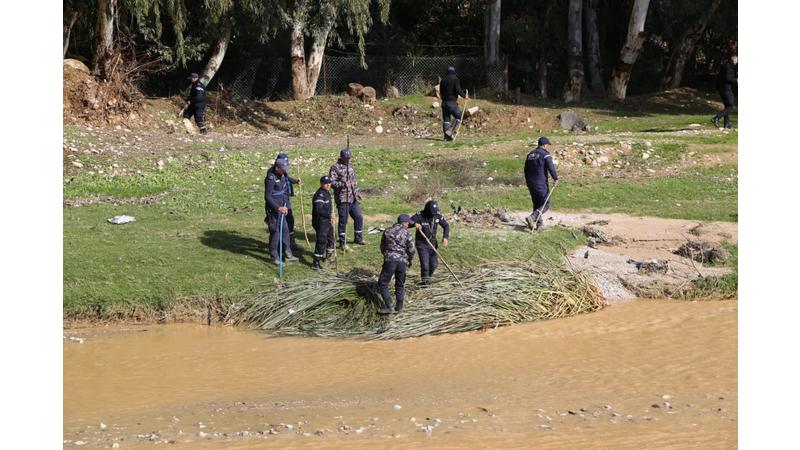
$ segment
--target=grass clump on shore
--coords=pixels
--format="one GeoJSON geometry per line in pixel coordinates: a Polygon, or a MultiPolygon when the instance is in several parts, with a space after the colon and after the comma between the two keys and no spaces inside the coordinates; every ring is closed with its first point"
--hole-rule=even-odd
{"type": "Polygon", "coordinates": [[[302,335],[332,337],[353,337],[371,339],[396,339],[479,330],[532,321],[558,318],[595,311],[604,306],[604,300],[598,288],[587,274],[570,270],[555,261],[545,260],[540,263],[493,262],[458,273],[463,287],[447,275],[441,273],[431,285],[407,283],[405,309],[400,315],[381,316],[377,314],[378,295],[375,275],[365,271],[353,271],[347,274],[308,279],[261,292],[247,302],[230,311],[229,321],[284,335],[302,335]]]}

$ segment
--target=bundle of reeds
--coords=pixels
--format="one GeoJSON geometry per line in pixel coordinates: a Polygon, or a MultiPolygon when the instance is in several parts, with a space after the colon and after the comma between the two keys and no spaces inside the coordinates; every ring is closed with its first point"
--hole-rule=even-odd
{"type": "Polygon", "coordinates": [[[360,337],[372,339],[394,339],[477,330],[531,321],[558,318],[597,310],[605,305],[600,291],[588,275],[570,270],[552,261],[535,263],[490,263],[458,274],[463,287],[444,274],[434,279],[430,285],[423,285],[410,280],[406,285],[406,307],[401,315],[381,316],[377,314],[379,296],[374,275],[359,272],[305,280],[261,292],[231,315],[234,322],[282,334],[339,337],[360,337]]]}

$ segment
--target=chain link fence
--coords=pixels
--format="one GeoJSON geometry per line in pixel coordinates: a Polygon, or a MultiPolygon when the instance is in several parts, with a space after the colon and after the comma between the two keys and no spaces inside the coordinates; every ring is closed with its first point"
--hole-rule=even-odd
{"type": "MultiPolygon", "coordinates": [[[[403,96],[418,93],[428,94],[445,73],[447,68],[451,66],[456,69],[463,89],[467,89],[471,92],[488,87],[503,87],[505,79],[503,68],[486,68],[481,57],[458,56],[450,57],[366,57],[367,69],[361,66],[359,56],[331,56],[325,55],[315,93],[319,95],[341,94],[349,83],[357,83],[375,88],[379,96],[385,96],[388,86],[395,86],[403,96]]],[[[229,82],[225,83],[225,88],[235,99],[286,99],[291,97],[292,90],[290,61],[285,58],[262,58],[253,60],[244,66],[229,82]]]]}

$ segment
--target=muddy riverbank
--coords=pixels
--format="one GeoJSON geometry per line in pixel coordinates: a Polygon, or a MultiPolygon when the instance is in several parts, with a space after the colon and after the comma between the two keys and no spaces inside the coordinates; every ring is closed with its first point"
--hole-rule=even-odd
{"type": "Polygon", "coordinates": [[[424,445],[445,448],[542,448],[596,446],[619,448],[663,447],[735,448],[737,435],[737,301],[694,302],[642,300],[613,306],[593,314],[472,333],[383,342],[369,342],[303,338],[275,338],[256,332],[232,328],[179,325],[68,330],[64,345],[64,447],[147,448],[159,442],[180,448],[415,448],[424,445]]]}

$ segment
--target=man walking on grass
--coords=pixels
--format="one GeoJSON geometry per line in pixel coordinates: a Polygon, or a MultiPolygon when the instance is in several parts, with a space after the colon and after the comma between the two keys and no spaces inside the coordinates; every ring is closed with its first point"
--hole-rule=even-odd
{"type": "Polygon", "coordinates": [[[445,140],[450,141],[454,139],[454,131],[460,122],[462,115],[460,108],[457,101],[459,96],[464,98],[468,98],[468,92],[461,89],[460,81],[457,75],[454,67],[448,67],[446,75],[440,82],[440,94],[442,101],[442,124],[445,140]]]}
{"type": "Polygon", "coordinates": [[[550,190],[548,184],[548,173],[553,180],[553,188],[558,184],[558,177],[552,157],[549,153],[550,140],[546,137],[539,137],[537,148],[532,151],[527,155],[524,167],[524,173],[528,189],[532,200],[533,210],[532,214],[524,219],[529,229],[533,229],[540,230],[543,226],[542,216],[550,207],[550,202],[548,198],[550,190]]]}
{"type": "Polygon", "coordinates": [[[335,196],[335,200],[339,216],[338,225],[338,234],[339,246],[341,250],[350,250],[346,245],[346,229],[348,216],[352,217],[354,224],[354,243],[358,245],[366,245],[363,236],[363,217],[360,205],[362,197],[358,187],[355,171],[351,163],[352,154],[349,148],[341,149],[339,161],[330,168],[330,176],[335,196]]]}
{"type": "Polygon", "coordinates": [[[404,299],[404,287],[406,276],[406,271],[411,265],[415,251],[411,235],[408,229],[410,222],[410,218],[407,214],[403,214],[398,217],[396,224],[384,231],[380,245],[384,260],[378,283],[383,303],[378,312],[382,314],[398,313],[402,311],[404,299]],[[396,302],[393,309],[391,305],[391,297],[388,286],[393,276],[395,280],[395,290],[396,302]]]}
{"type": "Polygon", "coordinates": [[[732,53],[721,68],[717,78],[717,87],[724,105],[724,109],[712,118],[712,122],[718,129],[720,118],[724,118],[724,129],[730,129],[731,125],[729,115],[732,111],[735,103],[735,94],[738,89],[738,85],[736,71],[736,67],[738,63],[738,56],[732,53]]]}
{"type": "Polygon", "coordinates": [[[187,106],[184,111],[183,117],[190,120],[193,115],[201,134],[206,134],[207,130],[204,119],[204,112],[206,105],[206,86],[200,79],[198,73],[191,73],[190,77],[191,83],[189,95],[187,99],[187,106]]]}

